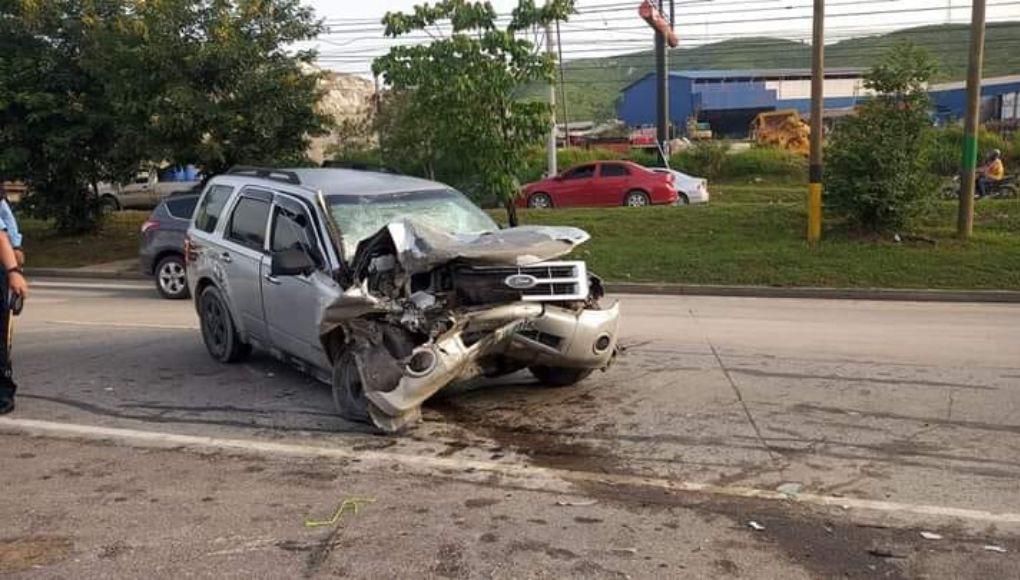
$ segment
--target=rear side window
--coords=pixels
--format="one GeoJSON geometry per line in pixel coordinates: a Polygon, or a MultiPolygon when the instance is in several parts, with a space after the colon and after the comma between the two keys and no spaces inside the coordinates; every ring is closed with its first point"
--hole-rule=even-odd
{"type": "Polygon", "coordinates": [[[238,202],[233,212],[226,236],[231,240],[259,251],[264,250],[265,234],[270,207],[268,202],[243,196],[238,202]]]}
{"type": "Polygon", "coordinates": [[[628,176],[630,173],[626,166],[618,164],[603,164],[601,167],[601,177],[617,177],[628,176]]]}
{"type": "Polygon", "coordinates": [[[588,165],[576,168],[567,173],[564,178],[568,180],[594,178],[596,166],[594,165],[588,165]]]}
{"type": "Polygon", "coordinates": [[[195,215],[195,227],[200,230],[210,233],[214,232],[216,228],[223,210],[233,191],[232,187],[220,185],[213,185],[206,193],[203,197],[195,215]]]}
{"type": "Polygon", "coordinates": [[[190,219],[195,211],[198,200],[197,196],[180,199],[172,199],[166,202],[168,212],[175,218],[184,219],[190,219]]]}

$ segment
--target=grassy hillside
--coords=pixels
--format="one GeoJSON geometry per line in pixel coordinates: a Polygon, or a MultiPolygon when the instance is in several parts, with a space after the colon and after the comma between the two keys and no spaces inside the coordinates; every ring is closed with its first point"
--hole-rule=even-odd
{"type": "MultiPolygon", "coordinates": [[[[888,34],[844,40],[827,46],[826,64],[831,67],[869,67],[897,41],[907,40],[925,48],[938,60],[940,67],[938,80],[963,80],[966,75],[969,28],[965,25],[937,25],[902,30],[888,34]]],[[[650,51],[605,58],[570,60],[564,65],[569,116],[573,120],[612,119],[620,89],[654,69],[654,54],[650,51]]],[[[806,68],[810,66],[810,47],[803,43],[767,37],[737,39],[671,51],[670,63],[672,70],[756,68],[806,68]]],[[[1020,73],[1020,22],[990,23],[987,31],[985,75],[992,76],[1020,73]]],[[[524,90],[527,98],[542,98],[545,90],[538,85],[524,90]]]]}

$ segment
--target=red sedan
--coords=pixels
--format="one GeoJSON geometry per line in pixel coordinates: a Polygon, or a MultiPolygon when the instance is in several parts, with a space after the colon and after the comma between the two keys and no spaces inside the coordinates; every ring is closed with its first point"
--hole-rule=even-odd
{"type": "Polygon", "coordinates": [[[534,208],[569,207],[626,206],[636,207],[658,204],[676,204],[678,197],[672,175],[654,172],[635,163],[624,161],[604,161],[589,163],[571,168],[559,175],[526,185],[517,201],[518,206],[534,208]]]}

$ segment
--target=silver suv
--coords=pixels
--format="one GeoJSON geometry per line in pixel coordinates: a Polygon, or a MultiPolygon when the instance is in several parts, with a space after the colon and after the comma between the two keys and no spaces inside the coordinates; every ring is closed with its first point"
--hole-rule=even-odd
{"type": "Polygon", "coordinates": [[[383,173],[341,169],[293,169],[237,168],[208,182],[187,233],[186,252],[189,285],[200,317],[203,338],[210,355],[222,362],[241,361],[256,345],[331,385],[338,412],[347,419],[373,423],[386,432],[396,432],[419,420],[421,403],[449,384],[484,375],[492,377],[528,369],[544,385],[559,386],[575,383],[610,364],[617,352],[618,304],[602,306],[602,283],[580,262],[560,259],[590,237],[583,230],[567,227],[521,227],[501,230],[486,213],[459,193],[440,183],[383,173]]]}

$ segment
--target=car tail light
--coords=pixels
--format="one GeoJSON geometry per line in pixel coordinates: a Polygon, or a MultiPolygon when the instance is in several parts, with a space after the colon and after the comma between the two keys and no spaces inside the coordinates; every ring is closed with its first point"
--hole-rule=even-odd
{"type": "Polygon", "coordinates": [[[144,234],[148,232],[160,229],[160,222],[156,220],[152,219],[148,219],[142,224],[141,229],[141,233],[144,234]]]}

